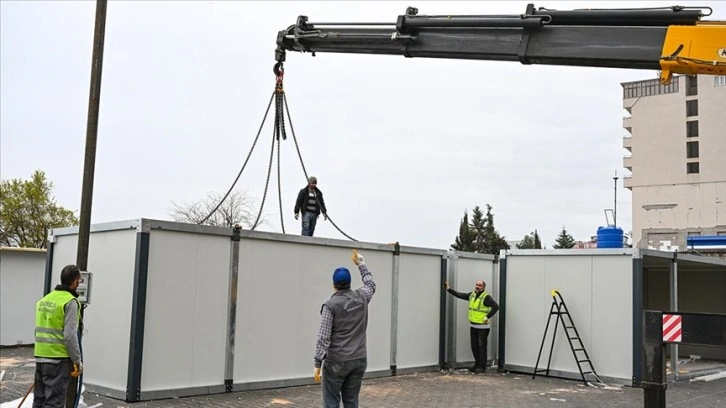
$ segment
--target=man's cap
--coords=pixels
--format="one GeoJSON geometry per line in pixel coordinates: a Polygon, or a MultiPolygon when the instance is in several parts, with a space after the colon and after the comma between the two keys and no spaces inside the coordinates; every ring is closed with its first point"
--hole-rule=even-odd
{"type": "Polygon", "coordinates": [[[350,283],[351,281],[351,275],[348,269],[344,267],[339,267],[334,271],[333,276],[333,282],[334,284],[345,283],[350,283]]]}
{"type": "Polygon", "coordinates": [[[311,176],[308,178],[308,182],[311,184],[316,184],[317,182],[317,178],[313,176],[311,176]]]}

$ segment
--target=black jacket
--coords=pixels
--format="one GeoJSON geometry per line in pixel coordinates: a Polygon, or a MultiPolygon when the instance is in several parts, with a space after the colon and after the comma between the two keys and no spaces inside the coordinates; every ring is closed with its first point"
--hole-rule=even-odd
{"type": "MultiPolygon", "coordinates": [[[[302,211],[304,213],[306,209],[308,197],[308,186],[307,186],[300,190],[297,198],[294,210],[294,213],[297,214],[302,211]]],[[[316,210],[316,215],[318,215],[322,212],[323,214],[327,214],[327,210],[324,201],[322,192],[316,187],[314,187],[314,190],[317,201],[316,210]]]]}

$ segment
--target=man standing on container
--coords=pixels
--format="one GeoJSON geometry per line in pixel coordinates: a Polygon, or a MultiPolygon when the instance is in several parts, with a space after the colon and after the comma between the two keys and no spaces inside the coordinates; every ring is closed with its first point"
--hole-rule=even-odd
{"type": "Polygon", "coordinates": [[[345,408],[357,408],[362,380],[367,367],[366,333],[368,317],[368,305],[377,289],[372,276],[368,270],[363,257],[354,249],[352,259],[358,267],[363,284],[360,289],[350,290],[351,274],[346,267],[338,267],[333,274],[334,294],[321,306],[321,316],[314,359],[314,381],[321,382],[321,364],[322,366],[322,392],[324,408],[339,408],[341,399],[345,408]]]}
{"type": "Polygon", "coordinates": [[[80,321],[80,312],[81,308],[76,291],[80,283],[81,277],[80,271],[76,265],[67,265],[61,272],[61,284],[56,286],[54,290],[37,302],[36,307],[36,320],[34,354],[36,361],[33,408],[63,408],[66,403],[66,394],[71,375],[77,377],[83,370],[79,342],[77,333],[80,321]]]}
{"type": "Polygon", "coordinates": [[[470,335],[471,347],[475,362],[474,366],[470,367],[468,370],[474,373],[483,373],[486,371],[487,357],[487,343],[490,330],[490,319],[499,311],[499,305],[490,295],[485,292],[486,285],[484,281],[480,280],[475,282],[475,291],[466,293],[453,290],[449,288],[448,282],[445,282],[445,288],[447,292],[458,298],[470,301],[468,314],[470,325],[470,335]]]}
{"type": "Polygon", "coordinates": [[[327,212],[324,201],[322,192],[317,187],[317,178],[312,176],[308,178],[308,185],[299,191],[294,210],[296,221],[302,211],[302,236],[313,236],[317,219],[321,212],[325,220],[327,220],[327,212]]]}

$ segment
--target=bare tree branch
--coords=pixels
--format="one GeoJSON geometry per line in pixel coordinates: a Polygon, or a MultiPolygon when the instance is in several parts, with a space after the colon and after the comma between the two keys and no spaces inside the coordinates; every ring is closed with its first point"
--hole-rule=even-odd
{"type": "MultiPolygon", "coordinates": [[[[249,196],[246,191],[234,190],[230,194],[214,213],[202,224],[213,226],[230,228],[238,224],[245,228],[251,228],[257,215],[258,209],[254,203],[254,199],[249,196]]],[[[215,192],[208,194],[204,199],[191,203],[178,204],[172,201],[172,208],[169,214],[175,221],[193,224],[198,224],[213,211],[219,203],[223,196],[215,192]]],[[[263,217],[259,225],[269,225],[268,221],[263,217]]]]}

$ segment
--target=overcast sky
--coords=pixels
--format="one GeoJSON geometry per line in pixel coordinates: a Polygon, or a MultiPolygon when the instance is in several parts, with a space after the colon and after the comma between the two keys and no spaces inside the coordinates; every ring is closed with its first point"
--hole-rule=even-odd
{"type": "MultiPolygon", "coordinates": [[[[524,65],[518,63],[337,54],[287,54],[285,88],[294,126],[308,173],[317,176],[330,214],[341,229],[358,240],[446,249],[454,241],[464,211],[490,203],[494,208],[496,229],[509,240],[518,240],[535,228],[549,248],[564,225],[576,240],[588,240],[605,221],[604,209],[613,207],[613,175],[618,171],[618,223],[627,233],[631,228],[631,194],[622,185],[623,167],[622,82],[657,78],[657,71],[524,65]]],[[[226,192],[250,150],[274,86],[273,64],[277,33],[305,14],[314,22],[392,22],[410,6],[418,6],[420,15],[521,14],[527,2],[332,2],[110,1],[108,8],[92,223],[139,218],[169,219],[171,203],[193,202],[211,192],[226,192]]],[[[77,212],[80,206],[95,2],[61,2],[1,1],[0,6],[0,169],[2,179],[27,178],[40,168],[54,184],[58,203],[77,212]]],[[[286,233],[300,234],[300,224],[293,217],[294,200],[305,181],[292,138],[282,142],[282,199],[286,233]]],[[[264,189],[271,136],[271,118],[237,187],[261,201],[264,189]]],[[[710,5],[715,9],[710,19],[726,19],[726,2],[570,2],[552,1],[534,5],[557,9],[710,5]]],[[[281,232],[275,172],[263,211],[272,226],[264,229],[281,232]]],[[[346,239],[328,223],[320,220],[315,236],[346,239]]]]}

